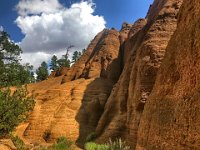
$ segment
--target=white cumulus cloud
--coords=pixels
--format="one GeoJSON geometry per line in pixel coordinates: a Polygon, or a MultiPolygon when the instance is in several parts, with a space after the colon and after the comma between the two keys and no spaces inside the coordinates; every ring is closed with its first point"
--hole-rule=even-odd
{"type": "Polygon", "coordinates": [[[50,13],[53,13],[58,11],[58,10],[63,7],[62,6],[58,1],[59,0],[21,0],[16,7],[18,11],[19,15],[25,16],[31,14],[50,13]]]}
{"type": "Polygon", "coordinates": [[[15,21],[17,25],[25,36],[20,43],[20,46],[24,52],[23,56],[22,58],[24,62],[28,61],[35,66],[34,63],[38,62],[41,63],[42,59],[40,58],[47,58],[43,55],[50,57],[50,55],[55,54],[62,52],[70,45],[75,45],[74,50],[81,50],[86,47],[96,34],[105,28],[105,21],[102,16],[94,15],[95,7],[91,0],[89,1],[80,1],[82,2],[72,4],[69,8],[67,8],[60,4],[58,0],[21,0],[16,7],[19,15],[15,21]]]}

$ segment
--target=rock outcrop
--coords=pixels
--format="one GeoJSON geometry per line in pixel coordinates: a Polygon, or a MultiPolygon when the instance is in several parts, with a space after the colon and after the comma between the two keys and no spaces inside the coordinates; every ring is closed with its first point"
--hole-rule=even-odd
{"type": "Polygon", "coordinates": [[[27,143],[32,143],[33,145],[52,142],[57,138],[61,136],[65,136],[77,142],[78,145],[82,146],[86,138],[90,133],[94,132],[98,123],[99,119],[103,113],[104,107],[110,94],[114,84],[117,82],[122,70],[121,66],[122,58],[120,55],[121,50],[120,43],[120,33],[113,29],[109,30],[105,29],[97,35],[88,47],[86,51],[80,59],[70,68],[61,68],[50,75],[49,79],[38,83],[28,85],[28,91],[35,96],[36,104],[28,122],[25,126],[24,124],[18,127],[17,134],[27,143]]]}
{"type": "Polygon", "coordinates": [[[94,78],[105,78],[117,81],[120,75],[121,71],[121,67],[120,62],[121,64],[120,49],[120,40],[119,36],[123,34],[123,36],[127,36],[128,32],[124,33],[120,33],[114,29],[108,30],[109,29],[104,29],[103,31],[98,34],[90,44],[87,49],[86,51],[80,59],[70,68],[61,68],[56,71],[52,72],[50,76],[51,79],[53,77],[64,76],[62,82],[63,83],[64,83],[81,78],[89,79],[94,78]]]}
{"type": "MultiPolygon", "coordinates": [[[[146,25],[144,20],[139,21],[145,27],[129,34],[131,38],[124,42],[125,46],[124,51],[128,60],[124,68],[119,80],[115,86],[108,100],[104,109],[104,112],[98,124],[96,131],[99,136],[96,142],[106,142],[110,137],[114,139],[120,137],[127,141],[129,145],[135,148],[137,140],[137,134],[140,121],[146,101],[148,101],[148,97],[152,90],[154,85],[157,73],[163,58],[165,54],[165,50],[168,43],[170,39],[176,28],[177,20],[177,14],[181,5],[182,0],[155,0],[154,4],[151,6],[150,10],[146,19],[146,25]]],[[[137,21],[135,26],[139,25],[137,21]]]]}
{"type": "Polygon", "coordinates": [[[26,142],[24,143],[31,143],[35,145],[47,142],[48,143],[53,142],[57,138],[61,136],[65,136],[70,139],[75,141],[77,140],[78,144],[83,143],[87,135],[95,130],[97,123],[102,112],[104,106],[114,83],[107,79],[96,78],[85,80],[84,78],[60,84],[63,76],[51,79],[38,83],[29,85],[28,89],[34,96],[35,94],[36,104],[28,122],[27,125],[22,124],[21,127],[19,125],[17,132],[18,136],[26,142]]]}
{"type": "Polygon", "coordinates": [[[199,73],[200,69],[199,50],[200,30],[199,26],[200,6],[200,0],[184,0],[182,8],[182,0],[155,0],[151,6],[145,19],[139,19],[133,24],[123,23],[122,28],[119,32],[114,29],[105,29],[97,35],[91,43],[82,57],[70,68],[62,68],[52,74],[48,80],[38,83],[28,85],[28,90],[35,95],[36,101],[36,105],[27,124],[17,128],[17,133],[22,139],[28,143],[46,143],[54,141],[58,136],[65,136],[76,141],[79,146],[82,147],[88,135],[93,132],[96,132],[97,136],[96,142],[102,143],[107,142],[109,138],[121,138],[126,141],[131,148],[139,150],[192,149],[200,149],[200,129],[198,113],[200,106],[198,101],[199,97],[199,84],[200,77],[199,73]]]}
{"type": "Polygon", "coordinates": [[[94,49],[95,49],[100,40],[105,33],[105,30],[101,31],[103,32],[98,33],[88,46],[88,47],[80,59],[70,68],[63,67],[55,71],[53,71],[49,77],[50,78],[51,78],[62,76],[66,76],[63,78],[63,82],[71,81],[76,79],[80,78],[82,74],[85,67],[85,65],[94,49]]]}
{"type": "Polygon", "coordinates": [[[17,149],[13,143],[12,140],[8,139],[0,139],[0,150],[17,150],[17,149]]]}
{"type": "Polygon", "coordinates": [[[200,96],[199,90],[200,74],[199,75],[200,67],[200,58],[199,60],[200,53],[199,49],[200,33],[199,21],[200,17],[200,0],[184,0],[178,19],[178,26],[176,31],[169,43],[166,54],[158,74],[154,88],[145,106],[140,124],[138,135],[137,150],[146,149],[150,150],[165,149],[172,150],[177,149],[192,150],[200,148],[200,130],[199,119],[200,104],[199,100],[200,96]]]}

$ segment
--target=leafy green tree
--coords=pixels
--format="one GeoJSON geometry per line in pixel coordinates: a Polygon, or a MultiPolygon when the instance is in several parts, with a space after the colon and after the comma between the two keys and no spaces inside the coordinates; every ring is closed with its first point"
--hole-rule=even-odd
{"type": "Polygon", "coordinates": [[[58,60],[59,67],[65,67],[69,68],[70,67],[70,63],[71,63],[69,59],[63,58],[62,58],[58,60]]]}
{"type": "Polygon", "coordinates": [[[33,108],[35,103],[33,99],[33,97],[27,97],[27,90],[23,88],[21,88],[17,89],[13,94],[10,89],[5,89],[7,90],[0,91],[0,138],[6,136],[15,129],[16,126],[23,121],[25,121],[27,118],[29,113],[33,108]]]}
{"type": "Polygon", "coordinates": [[[20,70],[19,74],[21,77],[21,79],[20,79],[22,83],[23,84],[27,83],[31,83],[35,82],[35,79],[33,71],[33,66],[28,63],[27,63],[23,66],[21,65],[19,69],[20,70]]]}
{"type": "Polygon", "coordinates": [[[69,59],[69,55],[70,49],[74,47],[75,46],[71,45],[67,47],[67,49],[66,54],[62,56],[62,58],[58,60],[59,67],[65,67],[69,68],[71,63],[71,61],[69,59]]]}
{"type": "Polygon", "coordinates": [[[79,59],[79,52],[77,51],[76,50],[73,54],[72,59],[73,64],[75,62],[79,59]]]}
{"type": "Polygon", "coordinates": [[[0,31],[0,87],[14,86],[18,85],[22,85],[27,83],[31,83],[33,81],[31,73],[32,71],[32,65],[31,67],[28,63],[24,66],[20,64],[20,55],[22,52],[22,51],[18,45],[17,45],[12,41],[10,39],[9,35],[4,31],[0,31]]]}
{"type": "Polygon", "coordinates": [[[17,90],[12,92],[8,87],[8,89],[4,88],[2,90],[2,87],[14,86],[18,86],[24,84],[32,82],[34,77],[33,78],[33,74],[32,70],[33,68],[30,64],[22,65],[20,63],[20,55],[22,52],[18,45],[17,45],[12,41],[10,39],[9,35],[4,31],[0,31],[0,89],[1,87],[0,94],[0,138],[9,134],[9,132],[13,131],[18,124],[26,119],[30,111],[33,109],[34,105],[34,101],[32,97],[27,97],[27,93],[28,94],[26,90],[22,88],[18,89],[17,90]]]}
{"type": "Polygon", "coordinates": [[[55,71],[56,70],[57,70],[59,66],[58,61],[58,59],[56,55],[53,55],[53,57],[51,59],[50,69],[55,71]]]}
{"type": "Polygon", "coordinates": [[[66,54],[62,56],[62,58],[58,60],[59,67],[65,67],[69,68],[71,63],[71,62],[68,57],[68,55],[69,47],[66,54]]]}
{"type": "Polygon", "coordinates": [[[84,51],[83,49],[83,53],[79,51],[80,52],[76,51],[74,52],[72,58],[72,63],[73,63],[80,59],[80,58],[84,52],[84,51]]]}
{"type": "Polygon", "coordinates": [[[0,61],[4,63],[13,62],[17,62],[19,61],[19,57],[22,52],[22,51],[18,45],[17,45],[12,41],[10,39],[9,35],[4,31],[0,31],[0,61]]]}
{"type": "Polygon", "coordinates": [[[43,61],[39,67],[36,71],[37,77],[37,81],[42,81],[48,78],[48,67],[47,63],[43,61]]]}
{"type": "Polygon", "coordinates": [[[24,65],[24,66],[17,62],[16,63],[12,62],[13,63],[4,64],[4,65],[0,67],[1,68],[0,71],[1,74],[0,79],[0,87],[12,86],[21,85],[28,83],[30,83],[34,82],[34,80],[33,71],[32,73],[33,66],[32,66],[28,64],[24,65]]]}

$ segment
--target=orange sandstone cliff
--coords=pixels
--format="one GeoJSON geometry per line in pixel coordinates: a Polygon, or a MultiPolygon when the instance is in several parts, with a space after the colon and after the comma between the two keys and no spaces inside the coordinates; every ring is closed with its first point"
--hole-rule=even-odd
{"type": "Polygon", "coordinates": [[[199,91],[200,73],[199,75],[200,67],[200,41],[200,0],[184,0],[178,19],[178,24],[176,32],[172,37],[167,47],[166,54],[160,69],[152,92],[145,106],[139,127],[137,147],[138,150],[143,149],[153,150],[158,149],[166,149],[171,150],[178,149],[191,150],[200,149],[200,132],[199,117],[200,105],[199,101],[200,95],[199,91]]]}
{"type": "MultiPolygon", "coordinates": [[[[119,80],[115,86],[105,106],[103,115],[102,115],[97,127],[96,131],[99,136],[97,140],[99,142],[104,141],[104,142],[111,138],[116,139],[114,138],[120,137],[127,141],[129,145],[135,148],[137,140],[137,134],[140,121],[146,101],[148,101],[148,97],[153,89],[157,73],[158,70],[165,54],[166,47],[172,35],[176,28],[177,20],[177,14],[182,2],[181,0],[155,0],[148,13],[144,27],[132,34],[132,36],[124,42],[125,47],[124,51],[129,54],[124,55],[128,59],[125,65],[122,73],[119,80]]],[[[141,22],[145,23],[145,20],[138,20],[141,22]]],[[[138,23],[136,21],[136,26],[138,23]]]]}
{"type": "Polygon", "coordinates": [[[38,83],[28,85],[28,91],[35,96],[36,104],[34,109],[30,116],[28,123],[19,126],[16,133],[27,143],[46,143],[53,142],[57,137],[64,136],[77,142],[78,145],[82,146],[86,138],[90,133],[95,131],[96,127],[104,109],[106,103],[114,84],[117,82],[122,70],[121,59],[120,33],[113,29],[109,30],[105,29],[97,35],[88,47],[86,51],[80,59],[70,68],[61,68],[50,75],[49,79],[38,83]],[[49,137],[45,137],[48,133],[49,137]]]}
{"type": "Polygon", "coordinates": [[[48,80],[34,84],[28,85],[28,90],[35,96],[36,104],[28,122],[18,127],[17,133],[26,143],[50,143],[60,136],[64,136],[75,141],[79,147],[83,147],[87,137],[91,132],[96,132],[97,136],[96,142],[103,143],[110,139],[123,138],[132,149],[143,150],[178,149],[200,149],[198,115],[199,105],[198,101],[199,63],[199,16],[200,4],[199,0],[155,0],[151,6],[145,19],[139,19],[133,24],[123,23],[122,28],[119,32],[114,29],[105,29],[94,38],[81,58],[70,68],[61,68],[51,74],[48,80]],[[48,138],[43,138],[48,131],[49,135],[48,138]]]}

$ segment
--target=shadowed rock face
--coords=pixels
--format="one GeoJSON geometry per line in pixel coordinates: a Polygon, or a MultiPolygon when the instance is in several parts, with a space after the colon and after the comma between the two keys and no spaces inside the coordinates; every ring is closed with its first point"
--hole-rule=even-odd
{"type": "Polygon", "coordinates": [[[146,19],[138,19],[132,26],[127,36],[125,41],[122,45],[123,55],[123,67],[126,64],[129,59],[129,58],[131,55],[132,48],[133,48],[135,44],[136,38],[132,37],[136,34],[137,34],[138,30],[139,31],[146,25],[147,21],[146,19]]]}
{"type": "Polygon", "coordinates": [[[137,149],[146,149],[150,150],[161,149],[199,149],[200,145],[200,130],[199,119],[200,104],[199,100],[200,96],[199,90],[200,74],[199,75],[200,67],[200,58],[199,60],[200,52],[199,50],[200,46],[199,42],[200,40],[200,1],[198,0],[184,0],[179,16],[177,29],[169,43],[166,54],[158,74],[154,88],[150,97],[146,104],[140,124],[138,135],[137,149]]]}
{"type": "MultiPolygon", "coordinates": [[[[153,88],[158,70],[165,54],[165,50],[168,43],[172,35],[176,28],[177,20],[177,14],[182,2],[181,0],[156,0],[151,7],[147,16],[147,23],[143,19],[140,24],[145,25],[141,30],[129,34],[130,38],[125,43],[125,50],[123,50],[129,54],[124,55],[127,57],[128,60],[124,68],[119,80],[115,86],[107,102],[105,107],[104,112],[98,124],[96,131],[99,136],[97,142],[107,141],[110,137],[114,139],[114,138],[121,137],[127,141],[133,148],[136,146],[137,138],[137,134],[141,116],[143,112],[144,106],[153,88]],[[129,55],[130,57],[126,56],[129,55]]],[[[136,26],[138,23],[136,21],[136,26]]]]}

